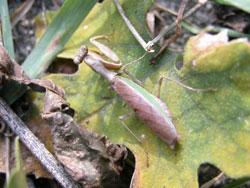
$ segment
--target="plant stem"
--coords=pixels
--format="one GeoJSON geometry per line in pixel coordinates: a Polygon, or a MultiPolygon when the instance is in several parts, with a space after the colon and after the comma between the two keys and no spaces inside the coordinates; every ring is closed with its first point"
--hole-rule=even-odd
{"type": "Polygon", "coordinates": [[[122,8],[121,3],[120,5],[119,0],[113,0],[118,10],[118,11],[122,17],[127,26],[131,32],[140,44],[144,49],[145,51],[150,52],[154,52],[153,47],[153,46],[148,43],[145,42],[145,41],[138,32],[132,24],[126,15],[123,9],[122,8]]]}
{"type": "Polygon", "coordinates": [[[23,122],[12,110],[5,101],[0,98],[0,116],[2,120],[3,121],[8,125],[15,134],[18,135],[23,144],[25,144],[27,147],[33,154],[43,165],[61,185],[65,188],[74,188],[78,187],[78,186],[65,171],[63,167],[58,163],[54,157],[45,147],[39,140],[28,128],[23,122]]]}
{"type": "MultiPolygon", "coordinates": [[[[160,32],[153,40],[152,40],[148,42],[154,44],[156,43],[163,37],[173,30],[176,26],[177,23],[175,22],[173,23],[169,26],[166,25],[160,32]]],[[[193,7],[183,16],[183,20],[184,20],[190,16],[195,12],[206,3],[198,3],[193,7]]]]}
{"type": "Polygon", "coordinates": [[[175,23],[176,25],[176,29],[175,34],[168,39],[165,40],[163,46],[161,48],[154,57],[153,59],[155,59],[160,56],[169,45],[177,40],[181,33],[181,24],[180,24],[183,18],[184,11],[186,6],[188,2],[188,0],[182,0],[178,11],[177,16],[175,23]]]}

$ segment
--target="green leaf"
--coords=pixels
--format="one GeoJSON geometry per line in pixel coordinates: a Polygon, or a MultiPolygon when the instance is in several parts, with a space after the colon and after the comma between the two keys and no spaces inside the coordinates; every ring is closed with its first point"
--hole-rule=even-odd
{"type": "Polygon", "coordinates": [[[227,32],[223,31],[216,35],[211,35],[206,33],[202,33],[194,37],[191,37],[187,43],[185,48],[184,61],[184,66],[182,71],[183,73],[190,72],[194,71],[200,73],[221,72],[225,71],[233,67],[238,68],[239,64],[246,65],[248,64],[250,56],[250,46],[248,42],[244,39],[233,40],[230,42],[228,42],[227,32]]]}
{"type": "MultiPolygon", "coordinates": [[[[250,177],[250,95],[248,78],[250,65],[248,61],[234,71],[238,76],[232,79],[230,73],[234,70],[229,66],[225,71],[195,72],[187,72],[181,75],[176,69],[175,63],[180,58],[175,54],[166,53],[155,66],[149,65],[150,57],[146,56],[141,62],[131,66],[129,71],[138,78],[144,81],[145,89],[153,94],[157,91],[159,77],[168,75],[177,80],[184,80],[185,84],[195,88],[217,88],[216,92],[196,92],[188,90],[173,82],[164,82],[161,92],[161,98],[167,105],[171,113],[178,132],[181,137],[177,150],[172,150],[151,131],[144,123],[133,115],[125,122],[137,137],[144,135],[143,145],[139,143],[127,130],[123,128],[118,118],[122,115],[131,113],[132,109],[124,105],[122,99],[109,89],[108,84],[101,76],[94,72],[86,64],[80,64],[78,72],[72,75],[50,75],[43,78],[52,80],[57,84],[65,89],[67,99],[76,111],[76,118],[79,123],[98,133],[106,135],[114,142],[126,145],[133,153],[136,159],[136,172],[134,182],[134,187],[198,187],[198,180],[197,173],[199,166],[203,163],[210,163],[216,166],[233,178],[250,177]]],[[[144,54],[143,50],[127,28],[111,0],[107,0],[102,4],[97,4],[70,40],[65,51],[58,56],[62,58],[72,58],[82,42],[92,48],[88,41],[90,37],[102,34],[109,36],[109,40],[106,44],[116,52],[124,64],[136,59],[144,54]]],[[[141,1],[126,0],[122,5],[129,18],[144,38],[149,39],[145,25],[145,13],[153,2],[151,0],[141,1]]],[[[41,106],[42,101],[40,97],[35,100],[36,106],[41,106]]]]}
{"type": "Polygon", "coordinates": [[[250,0],[214,0],[217,2],[221,4],[233,6],[242,10],[246,12],[250,13],[250,0]]]}
{"type": "Polygon", "coordinates": [[[16,164],[14,169],[12,169],[9,179],[7,180],[7,184],[6,188],[25,188],[29,187],[27,185],[25,173],[23,169],[22,161],[21,156],[20,146],[19,139],[20,138],[16,137],[15,142],[15,156],[16,164]]]}

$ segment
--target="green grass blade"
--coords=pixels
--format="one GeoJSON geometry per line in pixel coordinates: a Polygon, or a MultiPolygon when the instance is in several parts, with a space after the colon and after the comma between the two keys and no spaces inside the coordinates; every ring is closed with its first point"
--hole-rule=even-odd
{"type": "Polygon", "coordinates": [[[27,185],[25,173],[23,169],[23,165],[22,162],[20,146],[19,139],[20,138],[16,137],[15,142],[15,154],[16,164],[14,168],[13,168],[11,172],[10,177],[7,181],[7,185],[4,187],[9,188],[25,188],[29,187],[27,185]]]}
{"type": "MultiPolygon", "coordinates": [[[[32,78],[36,78],[43,74],[53,60],[60,51],[63,50],[64,46],[66,43],[95,4],[97,0],[66,0],[58,13],[52,22],[48,27],[45,33],[41,39],[37,44],[34,49],[22,65],[23,68],[27,75],[32,78]]],[[[25,87],[21,86],[17,87],[17,86],[10,85],[2,94],[7,103],[11,104],[12,103],[25,92],[25,87]]]]}
{"type": "Polygon", "coordinates": [[[95,5],[96,1],[90,0],[67,0],[63,6],[58,14],[49,26],[47,30],[35,48],[25,61],[23,65],[22,65],[27,75],[32,78],[36,78],[40,76],[48,67],[51,62],[55,57],[63,48],[66,43],[82,21],[92,8],[95,5]]]}
{"type": "Polygon", "coordinates": [[[0,0],[0,11],[2,27],[2,31],[3,43],[9,54],[11,58],[15,59],[14,48],[12,35],[11,28],[11,24],[9,14],[8,5],[7,0],[0,0]]]}

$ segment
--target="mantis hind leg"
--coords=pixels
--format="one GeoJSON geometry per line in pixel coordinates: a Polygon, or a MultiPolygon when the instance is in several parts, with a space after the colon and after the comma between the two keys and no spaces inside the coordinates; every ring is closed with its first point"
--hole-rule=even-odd
{"type": "MultiPolygon", "coordinates": [[[[123,127],[132,135],[133,135],[133,137],[142,145],[143,143],[144,138],[145,140],[145,136],[143,133],[140,137],[140,138],[128,127],[124,121],[130,117],[133,113],[131,111],[131,113],[120,116],[119,115],[119,120],[120,120],[123,127]]],[[[149,167],[149,158],[148,154],[147,149],[143,148],[144,153],[145,151],[146,161],[146,166],[149,167]]]]}
{"type": "Polygon", "coordinates": [[[176,79],[170,77],[164,76],[163,76],[159,79],[158,84],[157,97],[160,98],[161,88],[162,84],[164,79],[175,82],[177,84],[181,86],[182,87],[195,92],[202,92],[217,91],[217,89],[215,88],[195,88],[187,85],[176,79]]]}
{"type": "Polygon", "coordinates": [[[123,127],[132,135],[133,135],[133,136],[141,145],[143,143],[142,139],[137,136],[130,128],[126,125],[125,120],[129,118],[133,113],[128,113],[130,114],[124,114],[126,115],[119,116],[119,119],[123,127]]]}

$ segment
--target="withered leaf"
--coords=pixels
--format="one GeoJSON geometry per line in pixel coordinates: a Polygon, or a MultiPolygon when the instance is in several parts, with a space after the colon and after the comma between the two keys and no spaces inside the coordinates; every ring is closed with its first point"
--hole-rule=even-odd
{"type": "Polygon", "coordinates": [[[81,128],[74,122],[72,117],[59,111],[50,113],[50,115],[45,117],[53,128],[52,131],[52,136],[55,154],[58,160],[63,164],[65,168],[68,172],[73,178],[75,180],[87,187],[99,187],[104,184],[105,181],[111,181],[118,178],[119,173],[122,169],[122,163],[127,154],[126,148],[121,146],[112,144],[107,138],[90,132],[86,129],[81,128]]]}

